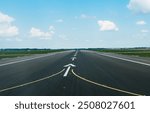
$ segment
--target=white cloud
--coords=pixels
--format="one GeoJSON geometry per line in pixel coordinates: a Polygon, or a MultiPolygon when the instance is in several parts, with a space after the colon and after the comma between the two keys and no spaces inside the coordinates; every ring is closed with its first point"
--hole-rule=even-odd
{"type": "Polygon", "coordinates": [[[130,0],[129,4],[127,6],[129,9],[135,12],[149,13],[150,13],[150,0],[130,0]]]}
{"type": "Polygon", "coordinates": [[[59,19],[55,21],[59,23],[61,23],[65,21],[63,19],[59,19]]]}
{"type": "Polygon", "coordinates": [[[18,28],[15,26],[10,26],[6,27],[0,27],[0,37],[14,37],[18,35],[19,33],[18,28]]]}
{"type": "Polygon", "coordinates": [[[98,24],[100,27],[100,31],[118,31],[119,29],[114,22],[105,20],[100,20],[99,19],[98,24]]]}
{"type": "Polygon", "coordinates": [[[145,25],[147,23],[145,21],[141,20],[142,21],[137,21],[136,24],[139,25],[145,25]]]}
{"type": "Polygon", "coordinates": [[[5,14],[0,12],[0,37],[14,37],[18,35],[19,34],[19,30],[16,26],[12,25],[12,23],[14,20],[15,19],[5,14]]]}
{"type": "Polygon", "coordinates": [[[143,33],[148,33],[150,31],[146,29],[144,29],[140,31],[143,33]]]}
{"type": "Polygon", "coordinates": [[[55,27],[51,26],[50,25],[49,30],[48,32],[44,32],[37,28],[32,27],[30,31],[30,37],[36,37],[42,39],[51,39],[52,35],[53,37],[54,31],[53,32],[54,28],[55,27]]]}
{"type": "Polygon", "coordinates": [[[0,23],[10,23],[14,21],[14,18],[2,13],[1,11],[0,14],[0,23]]]}

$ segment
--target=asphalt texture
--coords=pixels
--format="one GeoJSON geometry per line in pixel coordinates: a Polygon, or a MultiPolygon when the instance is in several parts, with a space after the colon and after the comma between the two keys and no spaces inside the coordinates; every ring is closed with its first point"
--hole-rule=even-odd
{"type": "Polygon", "coordinates": [[[67,51],[56,53],[47,54],[42,56],[40,55],[24,57],[20,58],[14,58],[9,61],[8,59],[6,63],[4,60],[0,60],[0,95],[3,96],[126,96],[143,95],[150,96],[150,72],[149,59],[140,58],[120,55],[110,54],[100,53],[92,51],[81,50],[73,51],[67,51]],[[116,59],[119,58],[129,59],[135,62],[125,61],[127,60],[116,59]],[[68,69],[66,78],[64,75],[68,69]],[[71,66],[75,65],[75,67],[71,66]]]}

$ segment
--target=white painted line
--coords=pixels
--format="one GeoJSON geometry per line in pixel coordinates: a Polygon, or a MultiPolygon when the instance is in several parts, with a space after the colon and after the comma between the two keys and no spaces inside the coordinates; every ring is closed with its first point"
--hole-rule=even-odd
{"type": "Polygon", "coordinates": [[[74,57],[76,57],[78,53],[78,51],[76,51],[74,55],[74,57]]]}
{"type": "Polygon", "coordinates": [[[72,66],[69,66],[66,71],[64,75],[63,76],[63,77],[67,77],[68,74],[71,67],[72,66]]]}
{"type": "Polygon", "coordinates": [[[143,95],[131,92],[123,90],[116,88],[108,86],[103,84],[97,83],[82,77],[76,74],[73,70],[72,68],[72,71],[73,75],[74,75],[78,78],[84,81],[98,86],[112,90],[119,92],[125,93],[130,95],[139,96],[146,96],[144,95],[143,95]]]}
{"type": "Polygon", "coordinates": [[[67,77],[68,74],[71,68],[71,67],[75,67],[76,66],[72,64],[68,64],[68,65],[63,66],[68,68],[67,69],[64,75],[63,76],[63,77],[67,77]]]}
{"type": "Polygon", "coordinates": [[[61,71],[57,73],[43,78],[37,80],[31,81],[33,82],[29,82],[22,84],[18,85],[7,88],[0,90],[0,93],[10,90],[16,89],[22,87],[33,84],[40,82],[53,77],[58,75],[62,73],[65,69],[61,70],[61,71]]]}
{"type": "Polygon", "coordinates": [[[32,58],[22,60],[10,62],[8,63],[0,64],[0,67],[9,65],[23,62],[32,60],[41,58],[46,57],[54,54],[48,54],[50,55],[46,55],[32,58]]]}
{"type": "Polygon", "coordinates": [[[100,55],[113,58],[121,60],[130,62],[143,65],[150,66],[150,64],[138,61],[136,61],[128,59],[118,57],[104,54],[97,53],[100,55]]]}
{"type": "Polygon", "coordinates": [[[73,62],[76,58],[77,57],[75,57],[70,58],[72,59],[73,62]]]}

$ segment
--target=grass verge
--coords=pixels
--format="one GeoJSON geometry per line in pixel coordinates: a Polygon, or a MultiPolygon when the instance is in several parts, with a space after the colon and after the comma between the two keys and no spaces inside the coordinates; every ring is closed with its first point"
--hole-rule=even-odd
{"type": "Polygon", "coordinates": [[[63,50],[58,50],[44,49],[1,49],[0,52],[0,59],[5,58],[9,58],[18,57],[27,56],[35,54],[45,54],[55,52],[65,51],[63,50]]]}
{"type": "Polygon", "coordinates": [[[144,57],[150,57],[150,49],[103,49],[101,50],[97,50],[95,51],[102,52],[107,52],[121,54],[126,55],[130,55],[144,57]]]}

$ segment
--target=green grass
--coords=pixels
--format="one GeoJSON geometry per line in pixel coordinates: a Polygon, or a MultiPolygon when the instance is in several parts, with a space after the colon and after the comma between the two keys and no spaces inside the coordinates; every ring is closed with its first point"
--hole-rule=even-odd
{"type": "Polygon", "coordinates": [[[150,57],[150,49],[105,49],[107,50],[104,49],[102,50],[97,50],[95,51],[104,52],[108,52],[120,54],[126,55],[130,55],[144,57],[150,57]]]}
{"type": "Polygon", "coordinates": [[[3,49],[5,50],[0,50],[0,59],[5,58],[9,58],[18,57],[27,56],[35,54],[45,54],[55,52],[64,51],[62,50],[57,50],[43,49],[3,49]]]}

